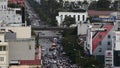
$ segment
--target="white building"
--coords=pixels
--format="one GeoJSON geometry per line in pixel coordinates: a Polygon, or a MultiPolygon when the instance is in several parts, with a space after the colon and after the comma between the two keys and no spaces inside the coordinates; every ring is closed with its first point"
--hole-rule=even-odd
{"type": "Polygon", "coordinates": [[[8,5],[8,0],[0,0],[0,20],[4,23],[6,23],[6,25],[13,24],[11,23],[18,24],[22,24],[22,16],[21,15],[16,13],[16,11],[20,11],[22,9],[18,8],[10,8],[6,5],[8,5]]]}
{"type": "Polygon", "coordinates": [[[113,53],[113,62],[114,60],[113,64],[114,68],[120,68],[120,45],[119,47],[120,43],[120,31],[114,31],[113,34],[113,40],[112,38],[113,42],[113,51],[112,49],[113,53]]]}
{"type": "Polygon", "coordinates": [[[76,25],[80,23],[82,23],[86,21],[88,14],[87,12],[78,12],[75,11],[71,12],[61,12],[57,13],[60,15],[55,17],[57,18],[56,19],[58,23],[58,26],[61,26],[62,22],[64,21],[65,17],[69,16],[75,18],[76,25]]]}
{"type": "Polygon", "coordinates": [[[120,43],[120,31],[113,31],[112,34],[113,32],[112,37],[112,49],[111,50],[107,50],[105,54],[105,67],[108,68],[112,67],[115,68],[120,68],[120,45],[119,47],[120,43]]]}

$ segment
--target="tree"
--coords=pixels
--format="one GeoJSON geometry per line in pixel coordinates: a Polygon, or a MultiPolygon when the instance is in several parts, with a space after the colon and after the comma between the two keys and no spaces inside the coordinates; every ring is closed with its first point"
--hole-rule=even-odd
{"type": "Polygon", "coordinates": [[[9,2],[8,7],[13,8],[20,8],[21,6],[17,4],[11,3],[10,4],[9,2]]]}
{"type": "Polygon", "coordinates": [[[63,26],[67,26],[68,28],[71,24],[75,24],[75,18],[69,17],[71,16],[66,16],[63,22],[62,23],[63,26]]]}
{"type": "Polygon", "coordinates": [[[96,9],[97,2],[96,1],[92,1],[94,2],[91,2],[88,9],[91,10],[96,9]]]}
{"type": "Polygon", "coordinates": [[[99,0],[97,3],[97,8],[102,9],[109,9],[110,3],[108,0],[99,0]]]}
{"type": "Polygon", "coordinates": [[[38,12],[38,16],[39,15],[41,20],[45,22],[48,22],[46,23],[52,26],[56,26],[57,25],[56,22],[56,17],[58,13],[58,12],[62,7],[61,3],[59,3],[55,0],[41,0],[41,4],[40,4],[33,0],[27,0],[30,4],[32,8],[33,6],[33,10],[34,9],[37,14],[38,12]],[[38,6],[39,6],[39,7],[38,8],[38,6]]]}
{"type": "Polygon", "coordinates": [[[86,5],[90,4],[86,1],[85,1],[81,4],[88,4],[86,5]]]}
{"type": "Polygon", "coordinates": [[[118,1],[115,1],[113,4],[113,9],[116,10],[117,10],[118,6],[118,1]]]}

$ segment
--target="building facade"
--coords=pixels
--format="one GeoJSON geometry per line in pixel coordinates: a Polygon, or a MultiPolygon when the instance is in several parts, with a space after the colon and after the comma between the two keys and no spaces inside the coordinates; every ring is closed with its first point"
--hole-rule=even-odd
{"type": "Polygon", "coordinates": [[[8,56],[9,58],[9,49],[8,42],[5,41],[5,34],[4,33],[0,33],[0,42],[1,40],[0,45],[0,67],[3,68],[7,68],[9,65],[8,60],[9,60],[8,56]]]}
{"type": "Polygon", "coordinates": [[[113,34],[113,40],[112,38],[113,42],[113,51],[112,49],[113,53],[113,65],[115,68],[119,68],[120,66],[120,45],[119,47],[120,43],[120,31],[114,31],[113,34]]]}
{"type": "Polygon", "coordinates": [[[1,0],[0,5],[0,19],[4,24],[5,22],[7,26],[8,25],[15,23],[13,24],[22,24],[22,16],[21,15],[16,13],[16,12],[22,10],[19,8],[10,8],[6,5],[8,5],[8,0],[1,0]]]}
{"type": "Polygon", "coordinates": [[[112,36],[113,33],[112,32],[118,29],[118,25],[115,23],[99,23],[101,24],[96,23],[98,24],[93,24],[93,25],[88,27],[87,34],[86,42],[85,49],[87,53],[87,54],[91,55],[100,56],[104,56],[107,49],[108,50],[112,50],[112,38],[111,40],[112,36]]]}
{"type": "Polygon", "coordinates": [[[86,21],[88,15],[87,12],[76,12],[72,11],[74,12],[61,12],[57,13],[60,15],[55,17],[57,18],[56,19],[58,23],[58,26],[61,26],[63,21],[64,21],[65,17],[69,16],[75,18],[76,25],[77,24],[82,23],[86,21]]]}

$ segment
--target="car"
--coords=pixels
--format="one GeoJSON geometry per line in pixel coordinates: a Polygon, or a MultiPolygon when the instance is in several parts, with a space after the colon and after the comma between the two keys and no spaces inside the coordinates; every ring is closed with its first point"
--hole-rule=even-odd
{"type": "Polygon", "coordinates": [[[56,64],[58,62],[54,60],[53,59],[53,63],[56,64]]]}
{"type": "Polygon", "coordinates": [[[45,49],[42,49],[42,51],[45,51],[45,49]]]}

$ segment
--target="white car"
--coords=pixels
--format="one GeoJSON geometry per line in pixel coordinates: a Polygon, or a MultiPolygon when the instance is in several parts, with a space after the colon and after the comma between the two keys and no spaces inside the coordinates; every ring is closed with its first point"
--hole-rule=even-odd
{"type": "Polygon", "coordinates": [[[53,61],[54,64],[58,62],[54,60],[53,61]]]}

